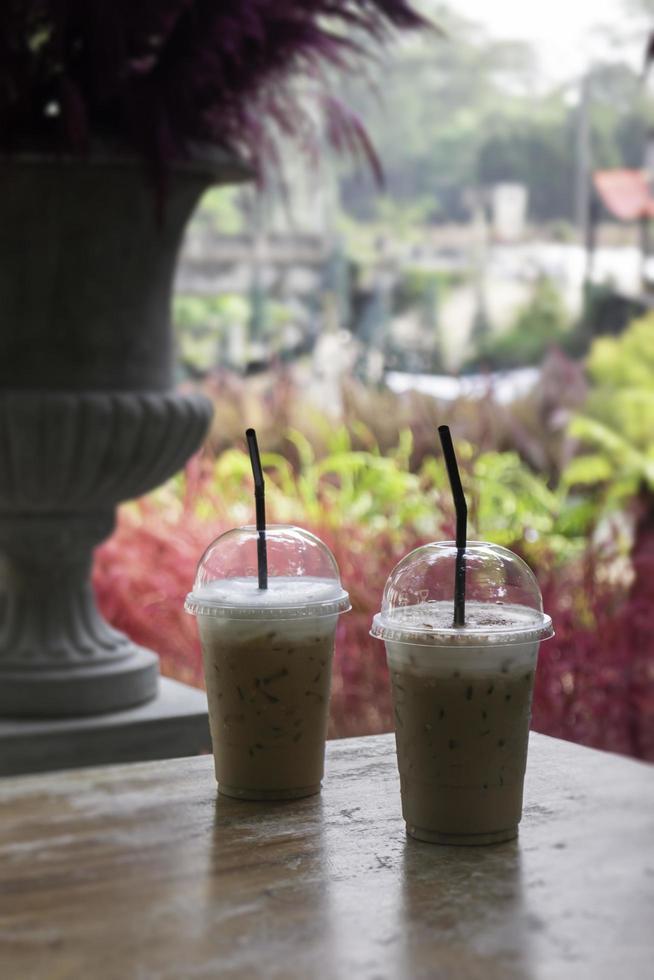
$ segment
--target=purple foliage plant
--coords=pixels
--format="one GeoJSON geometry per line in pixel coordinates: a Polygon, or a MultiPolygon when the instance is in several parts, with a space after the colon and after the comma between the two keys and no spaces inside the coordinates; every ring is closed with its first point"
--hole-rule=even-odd
{"type": "Polygon", "coordinates": [[[281,135],[306,145],[310,138],[314,116],[299,80],[310,84],[317,95],[328,140],[338,150],[362,154],[376,167],[376,161],[361,122],[329,93],[329,69],[352,70],[394,31],[427,26],[407,0],[126,0],[4,0],[0,5],[0,146],[10,151],[25,145],[68,153],[86,153],[93,140],[110,140],[144,155],[160,172],[200,144],[216,145],[243,159],[258,173],[276,160],[275,145],[281,135]]]}

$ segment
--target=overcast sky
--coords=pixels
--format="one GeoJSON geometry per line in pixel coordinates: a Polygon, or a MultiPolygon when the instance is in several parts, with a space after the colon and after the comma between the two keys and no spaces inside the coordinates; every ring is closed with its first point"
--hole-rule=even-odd
{"type": "MultiPolygon", "coordinates": [[[[532,42],[538,51],[542,70],[549,81],[567,79],[582,71],[594,57],[609,57],[615,52],[595,28],[602,27],[635,31],[637,23],[624,15],[625,4],[618,0],[550,0],[537,4],[528,0],[450,0],[450,5],[457,13],[483,24],[490,35],[498,39],[523,39],[532,42]]],[[[624,54],[635,68],[640,69],[646,38],[645,33],[640,41],[632,43],[624,54]]]]}

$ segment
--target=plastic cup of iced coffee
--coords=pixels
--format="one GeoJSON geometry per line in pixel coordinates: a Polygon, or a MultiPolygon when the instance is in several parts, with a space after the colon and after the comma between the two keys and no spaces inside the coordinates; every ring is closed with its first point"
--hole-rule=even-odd
{"type": "Polygon", "coordinates": [[[516,838],[521,817],[534,677],[540,641],[553,635],[551,618],[543,612],[540,590],[532,572],[521,558],[499,545],[472,541],[465,548],[466,599],[464,625],[454,626],[453,617],[456,547],[454,542],[431,543],[413,551],[396,566],[386,582],[381,610],[374,618],[371,634],[385,641],[393,698],[396,743],[403,812],[408,835],[419,840],[444,844],[491,844],[516,838]]]}
{"type": "Polygon", "coordinates": [[[339,615],[351,608],[347,592],[342,587],[336,561],[327,546],[311,533],[294,526],[273,524],[266,527],[268,571],[267,588],[259,588],[257,573],[257,529],[253,525],[232,529],[214,540],[200,560],[192,592],[186,598],[185,609],[197,617],[202,648],[216,776],[221,795],[252,800],[284,800],[309,796],[320,792],[323,773],[335,632],[339,615]]]}

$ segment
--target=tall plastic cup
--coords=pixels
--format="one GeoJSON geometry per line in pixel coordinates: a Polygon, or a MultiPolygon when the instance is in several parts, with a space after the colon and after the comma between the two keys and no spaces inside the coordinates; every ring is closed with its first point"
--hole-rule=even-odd
{"type": "Polygon", "coordinates": [[[339,615],[350,608],[348,594],[343,590],[335,559],[325,544],[309,532],[287,525],[270,525],[266,532],[268,563],[268,589],[257,588],[257,528],[244,526],[225,533],[213,542],[200,560],[192,592],[186,598],[185,609],[197,617],[201,641],[217,783],[221,794],[244,799],[283,800],[318,794],[323,774],[335,631],[339,615]]]}
{"type": "Polygon", "coordinates": [[[508,550],[492,544],[470,542],[465,551],[467,608],[464,627],[453,626],[453,588],[457,548],[453,542],[431,543],[410,553],[395,567],[386,584],[381,611],[374,618],[371,634],[385,641],[393,696],[396,742],[403,811],[408,834],[416,839],[443,844],[490,844],[515,838],[521,817],[534,677],[540,641],[553,635],[551,618],[543,613],[541,595],[535,577],[524,561],[508,550]]]}

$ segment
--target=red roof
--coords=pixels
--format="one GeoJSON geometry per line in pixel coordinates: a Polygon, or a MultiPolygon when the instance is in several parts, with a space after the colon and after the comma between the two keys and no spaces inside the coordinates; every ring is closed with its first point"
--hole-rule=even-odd
{"type": "Polygon", "coordinates": [[[593,176],[594,184],[598,194],[608,211],[620,220],[625,221],[631,221],[646,217],[654,218],[654,198],[651,194],[647,175],[643,170],[614,170],[598,171],[593,176]]]}

